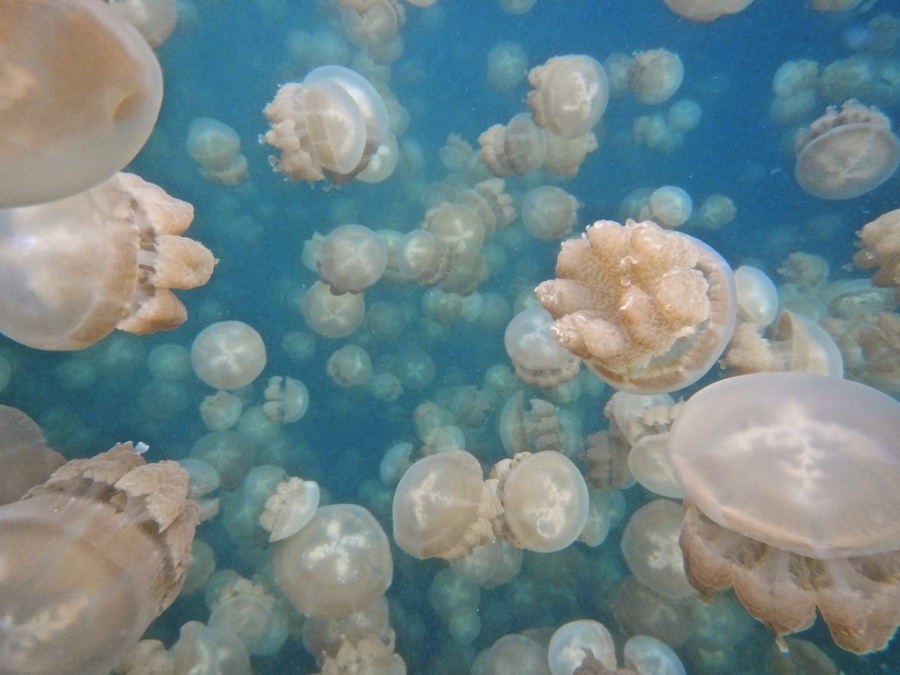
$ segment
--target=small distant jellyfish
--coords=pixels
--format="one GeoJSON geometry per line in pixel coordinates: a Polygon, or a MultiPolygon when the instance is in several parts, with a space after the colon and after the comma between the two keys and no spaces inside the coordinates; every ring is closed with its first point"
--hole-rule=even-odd
{"type": "Polygon", "coordinates": [[[370,229],[360,225],[350,224],[338,227],[325,237],[317,253],[315,261],[322,282],[328,284],[332,294],[359,293],[376,283],[384,273],[388,262],[387,248],[381,239],[370,229]]]}
{"type": "Polygon", "coordinates": [[[577,211],[582,205],[575,197],[559,187],[543,185],[532,189],[526,194],[521,211],[522,220],[526,230],[533,236],[544,241],[551,241],[565,238],[571,235],[573,227],[577,218],[577,211]]]}
{"type": "Polygon", "coordinates": [[[696,22],[710,22],[727,15],[736,14],[747,8],[754,0],[664,0],[667,7],[673,12],[680,16],[696,22]]]}
{"type": "Polygon", "coordinates": [[[309,400],[308,390],[302,382],[288,377],[275,376],[270,379],[267,387],[264,392],[264,397],[266,401],[263,405],[263,413],[268,420],[283,423],[293,423],[303,418],[307,411],[309,400]]]}
{"type": "Polygon", "coordinates": [[[266,531],[270,532],[269,541],[273,542],[288,538],[301,530],[313,517],[318,507],[320,498],[320,489],[316,481],[304,481],[296,476],[277,484],[275,491],[266,501],[265,510],[260,516],[260,524],[266,531]]]}
{"type": "Polygon", "coordinates": [[[639,52],[634,55],[635,65],[630,74],[630,89],[638,102],[647,105],[658,105],[670,99],[681,86],[684,75],[683,64],[678,54],[664,49],[657,49],[639,52]]]}
{"type": "Polygon", "coordinates": [[[523,48],[517,42],[503,41],[493,46],[488,53],[487,66],[487,75],[489,84],[495,89],[502,92],[509,92],[524,80],[527,73],[527,56],[523,48]]]}
{"type": "Polygon", "coordinates": [[[365,304],[362,294],[347,293],[339,295],[335,295],[327,284],[317,281],[304,295],[302,305],[302,312],[309,328],[319,335],[330,338],[346,337],[355,331],[362,323],[365,313],[365,304]]]}
{"type": "Polygon", "coordinates": [[[651,220],[659,225],[668,229],[678,228],[690,219],[693,208],[691,197],[685,190],[679,187],[667,185],[656,189],[651,194],[645,207],[638,216],[642,220],[651,220]]]}
{"type": "Polygon", "coordinates": [[[246,157],[240,153],[241,140],[233,128],[216,119],[203,117],[195,119],[190,124],[187,142],[188,153],[201,165],[200,174],[211,182],[229,186],[239,185],[248,175],[248,165],[246,157]]]}
{"type": "Polygon", "coordinates": [[[515,367],[516,376],[525,383],[544,388],[552,388],[570,380],[578,374],[581,364],[580,359],[555,341],[552,335],[553,317],[545,310],[539,307],[533,307],[517,314],[509,323],[504,334],[504,346],[515,367]]]}
{"type": "Polygon", "coordinates": [[[565,138],[574,138],[591,130],[599,121],[606,109],[608,98],[608,84],[606,74],[599,62],[587,55],[566,55],[552,58],[529,72],[528,81],[535,88],[527,94],[527,104],[533,111],[534,121],[537,125],[565,138]]]}
{"type": "Polygon", "coordinates": [[[240,388],[253,382],[266,365],[266,349],[261,337],[257,331],[245,323],[238,321],[224,321],[211,324],[201,331],[194,340],[191,347],[191,360],[195,373],[205,383],[217,389],[231,390],[240,388]]]}

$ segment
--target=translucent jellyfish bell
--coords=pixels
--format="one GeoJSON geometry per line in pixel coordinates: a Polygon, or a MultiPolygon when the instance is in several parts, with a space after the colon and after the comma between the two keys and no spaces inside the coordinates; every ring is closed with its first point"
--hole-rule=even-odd
{"type": "Polygon", "coordinates": [[[33,348],[51,350],[74,350],[86,348],[117,329],[139,334],[175,328],[188,318],[185,307],[169,289],[190,289],[207,283],[215,263],[212,253],[199,242],[180,236],[192,222],[193,206],[168,195],[162,189],[131,174],[120,173],[90,190],[50,203],[0,211],[0,266],[4,271],[0,283],[0,333],[33,348]]]}
{"type": "Polygon", "coordinates": [[[685,494],[685,517],[680,541],[690,582],[703,593],[734,585],[736,594],[752,615],[778,634],[788,634],[811,626],[818,606],[837,644],[858,654],[883,649],[900,623],[900,582],[896,573],[900,553],[900,457],[896,440],[900,435],[900,403],[875,389],[839,378],[792,373],[767,373],[733,377],[702,389],[685,403],[670,432],[669,455],[685,494]]]}
{"type": "Polygon", "coordinates": [[[184,581],[198,512],[196,504],[188,498],[188,474],[174,461],[146,464],[130,443],[123,443],[92,459],[73,460],[55,472],[47,482],[31,490],[22,500],[0,507],[0,672],[4,675],[78,673],[84,675],[108,673],[137,641],[149,625],[177,596],[184,581]]]}
{"type": "Polygon", "coordinates": [[[163,93],[162,72],[153,52],[137,30],[103,2],[80,0],[0,0],[0,16],[4,17],[0,45],[3,62],[0,95],[0,208],[47,202],[72,195],[100,183],[127,164],[143,146],[156,121],[163,93]]]}

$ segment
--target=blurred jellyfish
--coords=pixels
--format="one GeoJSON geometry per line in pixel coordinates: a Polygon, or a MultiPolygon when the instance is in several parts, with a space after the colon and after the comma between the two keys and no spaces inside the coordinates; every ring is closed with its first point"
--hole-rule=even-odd
{"type": "Polygon", "coordinates": [[[212,253],[197,241],[180,236],[193,220],[193,206],[168,195],[162,189],[131,174],[120,173],[88,191],[50,203],[0,211],[0,264],[5,272],[0,287],[0,332],[30,347],[51,350],[76,350],[88,347],[118,328],[138,335],[175,328],[187,319],[186,308],[169,289],[190,289],[207,283],[215,263],[212,253]]]}
{"type": "Polygon", "coordinates": [[[150,623],[177,597],[184,581],[197,519],[197,505],[188,498],[188,474],[174,461],[147,464],[131,443],[123,443],[91,459],[73,460],[56,471],[46,483],[31,490],[22,500],[0,507],[0,598],[2,621],[0,632],[0,673],[78,673],[102,675],[109,672],[137,641],[150,623]]]}
{"type": "Polygon", "coordinates": [[[309,402],[308,390],[302,382],[288,377],[275,376],[270,379],[267,387],[264,392],[264,397],[267,401],[263,405],[263,411],[267,419],[283,423],[293,423],[303,418],[306,413],[309,402]]]}
{"type": "Polygon", "coordinates": [[[351,224],[338,227],[325,237],[317,254],[315,262],[322,282],[328,284],[333,295],[340,295],[348,292],[359,293],[373,285],[380,279],[386,268],[388,256],[386,246],[379,237],[370,229],[360,225],[351,224]]]}
{"type": "Polygon", "coordinates": [[[489,84],[495,89],[502,92],[507,92],[513,89],[526,78],[527,70],[527,56],[523,48],[518,43],[509,41],[502,41],[493,46],[488,53],[487,62],[487,76],[489,84]]]}
{"type": "Polygon", "coordinates": [[[304,294],[302,306],[303,315],[310,329],[322,336],[332,338],[344,337],[354,332],[362,323],[365,313],[365,306],[362,294],[347,293],[340,295],[333,294],[327,284],[318,281],[304,294]]]}
{"type": "Polygon", "coordinates": [[[265,346],[259,333],[247,324],[239,321],[223,321],[211,324],[198,333],[191,346],[191,361],[196,375],[205,383],[214,388],[227,390],[238,389],[254,381],[262,371],[266,363],[266,353],[265,346]]]}
{"type": "Polygon", "coordinates": [[[543,185],[532,189],[526,194],[521,211],[522,220],[526,230],[533,236],[544,241],[551,241],[566,238],[572,234],[572,229],[576,221],[578,209],[583,205],[574,197],[561,188],[554,186],[543,185]]]}
{"type": "Polygon", "coordinates": [[[732,271],[720,255],[697,239],[672,231],[665,231],[654,223],[628,221],[624,227],[612,221],[600,221],[589,227],[582,238],[564,242],[557,260],[557,279],[541,283],[535,291],[539,300],[555,319],[551,334],[562,345],[581,358],[600,378],[622,390],[646,394],[673,391],[697,381],[717,361],[732,334],[736,316],[736,300],[732,271]]]}
{"type": "Polygon", "coordinates": [[[825,199],[850,199],[866,193],[879,186],[891,176],[900,164],[900,141],[891,130],[890,120],[874,107],[867,107],[853,100],[848,100],[839,109],[833,106],[828,108],[825,114],[797,134],[795,176],[798,184],[809,194],[825,199]]]}
{"type": "Polygon", "coordinates": [[[151,47],[156,48],[166,42],[178,22],[179,12],[176,0],[111,0],[109,4],[118,13],[128,20],[143,36],[151,47]]]}
{"type": "Polygon", "coordinates": [[[692,21],[703,22],[712,21],[722,16],[739,13],[751,4],[754,0],[665,0],[666,6],[673,12],[692,21]]]}
{"type": "Polygon", "coordinates": [[[0,505],[16,501],[22,497],[29,489],[46,481],[52,472],[66,462],[63,456],[49,447],[40,428],[27,414],[13,407],[0,405],[0,505]]]}
{"type": "Polygon", "coordinates": [[[818,607],[836,643],[858,654],[884,649],[900,623],[900,584],[895,573],[900,547],[900,498],[888,486],[900,483],[900,461],[895,440],[900,434],[900,403],[875,389],[837,378],[791,373],[767,373],[729,378],[704,388],[685,403],[670,432],[669,456],[685,495],[685,517],[680,541],[690,584],[705,593],[734,585],[737,596],[752,615],[780,636],[802,630],[812,625],[818,607]]]}
{"type": "Polygon", "coordinates": [[[126,165],[143,146],[155,124],[162,99],[162,75],[155,55],[138,31],[105,3],[82,0],[35,0],[27,2],[3,1],[4,32],[0,40],[0,52],[16,58],[4,58],[4,104],[0,112],[0,207],[22,206],[56,200],[82,192],[104,181],[126,165]]]}
{"type": "Polygon", "coordinates": [[[663,49],[656,49],[634,53],[635,64],[630,73],[630,89],[639,103],[650,105],[657,105],[666,101],[672,97],[682,84],[684,74],[682,61],[676,53],[663,49]]]}
{"type": "Polygon", "coordinates": [[[213,118],[204,117],[194,119],[190,124],[187,141],[188,152],[201,166],[200,174],[210,182],[231,186],[241,183],[248,176],[248,165],[246,157],[240,153],[240,138],[232,127],[213,118]]]}

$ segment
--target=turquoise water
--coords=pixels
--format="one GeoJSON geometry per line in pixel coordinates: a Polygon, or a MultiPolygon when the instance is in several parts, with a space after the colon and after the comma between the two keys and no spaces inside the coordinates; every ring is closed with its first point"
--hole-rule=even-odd
{"type": "MultiPolygon", "coordinates": [[[[365,292],[367,306],[389,302],[404,323],[398,337],[384,341],[365,326],[345,340],[315,339],[315,354],[300,361],[282,347],[285,336],[306,330],[297,297],[317,279],[299,260],[305,239],[349,222],[406,232],[422,224],[421,187],[448,177],[437,155],[451,132],[475,145],[480,132],[523,111],[527,82],[504,94],[489,88],[486,77],[486,52],[501,39],[521,43],[532,67],[555,55],[585,53],[601,61],[611,53],[663,48],[679,53],[685,67],[685,82],[672,100],[690,97],[703,107],[702,121],[670,155],[634,145],[628,139],[633,118],[658,111],[627,98],[611,100],[603,121],[605,140],[563,187],[583,203],[577,220],[582,227],[598,219],[618,219],[619,204],[632,189],[673,184],[686,189],[697,205],[708,195],[724,193],[737,204],[737,217],[720,231],[689,230],[718,250],[734,266],[752,262],[780,283],[776,268],[793,251],[813,252],[829,260],[833,279],[865,276],[848,268],[857,230],[876,215],[898,207],[899,177],[852,201],[828,202],[806,195],[792,179],[793,158],[783,150],[783,130],[769,120],[772,75],[784,61],[805,58],[826,64],[850,54],[840,36],[893,4],[878,1],[847,15],[816,14],[799,1],[757,2],[744,12],[708,25],[687,23],[668,11],[660,0],[541,0],[522,17],[502,13],[496,0],[440,0],[428,10],[407,6],[403,56],[392,66],[391,89],[410,115],[409,129],[401,136],[420,145],[425,166],[373,186],[353,181],[337,189],[286,182],[268,166],[272,149],[255,140],[268,129],[261,111],[281,83],[305,75],[284,47],[290,31],[314,32],[328,25],[316,3],[297,0],[200,0],[159,53],[167,90],[157,129],[130,169],[196,207],[195,221],[188,234],[207,245],[221,262],[206,287],[180,294],[191,316],[178,330],[144,337],[118,334],[78,354],[40,353],[3,340],[0,351],[14,366],[13,382],[0,396],[1,402],[22,408],[40,423],[54,447],[71,457],[93,454],[127,438],[149,443],[152,459],[183,458],[206,432],[197,408],[211,390],[191,375],[168,382],[152,378],[144,362],[153,347],[171,343],[187,347],[203,326],[232,318],[256,327],[267,345],[268,363],[261,379],[243,396],[259,404],[266,377],[283,374],[304,381],[310,393],[309,413],[299,422],[282,428],[278,458],[287,473],[318,481],[332,502],[361,503],[372,510],[390,535],[389,493],[372,491],[384,451],[401,440],[418,444],[412,413],[423,400],[449,400],[465,387],[482,387],[487,368],[507,363],[501,329],[460,322],[440,329],[422,322],[422,288],[381,283],[365,292]],[[366,392],[340,389],[326,375],[325,362],[334,350],[348,343],[363,344],[376,365],[400,361],[411,348],[425,350],[437,368],[433,383],[385,404],[366,392]],[[204,181],[185,147],[188,125],[196,117],[214,117],[232,126],[242,139],[251,175],[232,189],[204,181]]],[[[616,586],[628,573],[618,549],[620,521],[597,550],[579,544],[555,554],[527,554],[523,572],[507,585],[481,593],[481,632],[472,645],[453,645],[427,601],[427,588],[444,561],[418,561],[394,548],[395,576],[388,594],[398,649],[411,673],[465,672],[474,655],[507,633],[592,617],[609,625],[622,645],[611,610],[616,586]]],[[[513,307],[519,294],[552,277],[558,243],[524,238],[519,220],[491,240],[498,264],[479,291],[499,294],[513,307]]],[[[900,648],[860,658],[836,648],[820,620],[801,637],[817,643],[847,674],[900,673],[900,648]]],[[[725,651],[729,673],[761,673],[772,635],[753,623],[725,651]]],[[[215,548],[218,566],[253,576],[255,558],[235,545],[217,519],[201,525],[197,534],[215,548]]],[[[487,466],[503,457],[496,426],[501,404],[492,403],[466,430],[471,448],[487,466]]],[[[201,596],[180,597],[149,631],[171,646],[181,623],[209,618],[201,596]]],[[[277,654],[253,658],[258,673],[315,672],[315,662],[293,638],[277,654]]],[[[606,427],[601,409],[612,390],[595,387],[570,406],[579,416],[586,435],[606,427]]],[[[629,513],[654,497],[637,485],[624,492],[629,513]]],[[[508,179],[507,191],[520,197],[529,181],[508,179]]],[[[692,667],[689,645],[677,648],[691,672],[709,672],[692,667]]],[[[899,95],[885,112],[897,123],[899,95]]]]}

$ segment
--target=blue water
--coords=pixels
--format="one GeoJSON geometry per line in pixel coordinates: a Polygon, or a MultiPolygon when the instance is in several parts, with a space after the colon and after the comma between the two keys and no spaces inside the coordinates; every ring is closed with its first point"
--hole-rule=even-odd
{"type": "MultiPolygon", "coordinates": [[[[284,80],[302,78],[283,46],[290,30],[314,31],[326,25],[314,2],[298,0],[196,0],[197,24],[180,27],[158,53],[165,74],[166,94],[157,129],[130,169],[196,207],[196,218],[188,234],[209,246],[220,261],[208,286],[180,294],[191,316],[178,330],[144,337],[117,334],[81,354],[37,353],[3,339],[0,351],[15,367],[13,382],[0,401],[24,409],[41,424],[54,446],[69,456],[90,455],[126,438],[149,443],[153,459],[185,457],[205,431],[196,408],[210,390],[192,376],[173,383],[154,382],[143,363],[150,349],[166,342],[189,346],[195,335],[210,322],[235,318],[256,327],[267,344],[269,365],[247,398],[259,403],[265,377],[286,374],[306,383],[312,400],[306,418],[283,429],[291,450],[283,458],[285,471],[319,481],[333,501],[367,504],[390,534],[389,514],[359,493],[364,481],[378,480],[378,465],[385,450],[398,441],[416,442],[412,411],[444,386],[481,385],[486,368],[506,362],[501,330],[487,331],[462,322],[438,339],[429,338],[420,326],[422,289],[381,284],[366,292],[367,306],[382,300],[406,307],[407,321],[399,341],[378,343],[361,331],[343,340],[317,339],[314,358],[298,364],[279,346],[286,333],[306,330],[295,296],[316,279],[299,261],[304,240],[348,222],[409,232],[421,223],[424,207],[404,192],[399,175],[378,186],[352,182],[334,190],[283,181],[266,160],[272,149],[256,142],[268,127],[261,111],[284,80]],[[325,374],[325,361],[340,345],[361,341],[374,360],[399,357],[414,345],[426,350],[438,368],[434,383],[425,391],[408,391],[394,403],[381,403],[366,393],[338,389],[325,374]],[[184,147],[189,123],[198,116],[215,117],[237,130],[250,166],[250,179],[234,189],[207,183],[184,147]],[[92,376],[75,385],[65,372],[84,367],[92,376]]],[[[629,99],[612,99],[603,120],[606,142],[563,187],[581,201],[580,225],[617,216],[619,202],[634,188],[675,184],[692,194],[696,206],[709,194],[724,193],[737,203],[737,218],[719,232],[694,232],[718,250],[734,267],[751,261],[779,281],[775,268],[792,251],[817,253],[830,261],[833,279],[864,275],[843,269],[854,252],[855,231],[878,214],[900,206],[898,175],[862,198],[828,203],[805,194],[792,180],[793,159],[780,148],[782,132],[768,120],[772,74],[786,60],[805,58],[824,64],[849,55],[840,38],[845,27],[896,6],[884,0],[866,13],[845,16],[814,13],[800,1],[759,1],[739,15],[701,26],[681,20],[656,0],[541,0],[522,17],[502,13],[496,0],[441,0],[428,11],[407,5],[403,56],[394,64],[391,88],[411,116],[406,137],[422,146],[427,182],[447,177],[437,153],[449,133],[459,133],[473,145],[481,132],[523,110],[527,83],[504,95],[488,87],[485,54],[501,39],[520,42],[533,66],[559,54],[586,53],[602,61],[608,54],[664,47],[682,56],[685,82],[674,98],[693,97],[703,108],[702,122],[671,155],[632,145],[626,140],[634,117],[654,111],[629,99]],[[822,215],[836,216],[836,226],[818,233],[809,221],[822,215]]],[[[580,545],[556,554],[527,554],[524,572],[507,586],[482,593],[480,635],[471,646],[449,646],[446,629],[428,606],[426,588],[443,561],[417,561],[395,548],[395,577],[388,594],[399,651],[412,673],[463,672],[475,654],[506,633],[583,618],[597,618],[616,631],[610,608],[616,583],[628,574],[617,548],[622,523],[596,551],[580,545]],[[449,654],[453,665],[440,669],[434,663],[449,654]]],[[[520,291],[552,276],[558,244],[532,240],[506,253],[506,265],[480,289],[501,294],[511,305],[520,291]]],[[[835,647],[821,621],[801,636],[819,645],[847,674],[900,673],[900,647],[860,658],[835,647]]],[[[726,653],[729,673],[763,673],[761,654],[771,646],[771,634],[756,625],[726,653]]],[[[209,618],[201,597],[181,597],[149,631],[171,646],[183,622],[209,618]]],[[[277,655],[253,659],[258,673],[316,672],[314,661],[293,638],[277,655]]],[[[199,527],[198,534],[215,548],[219,568],[232,567],[249,577],[254,571],[216,520],[199,527]]],[[[605,427],[602,409],[609,389],[600,397],[585,397],[575,406],[587,434],[605,427]]],[[[502,456],[495,425],[498,409],[490,409],[477,435],[483,442],[486,465],[502,456]]],[[[653,497],[638,485],[625,494],[631,511],[653,497]]],[[[516,193],[523,183],[515,178],[507,183],[516,193]]],[[[884,111],[900,124],[897,108],[884,111]]]]}

